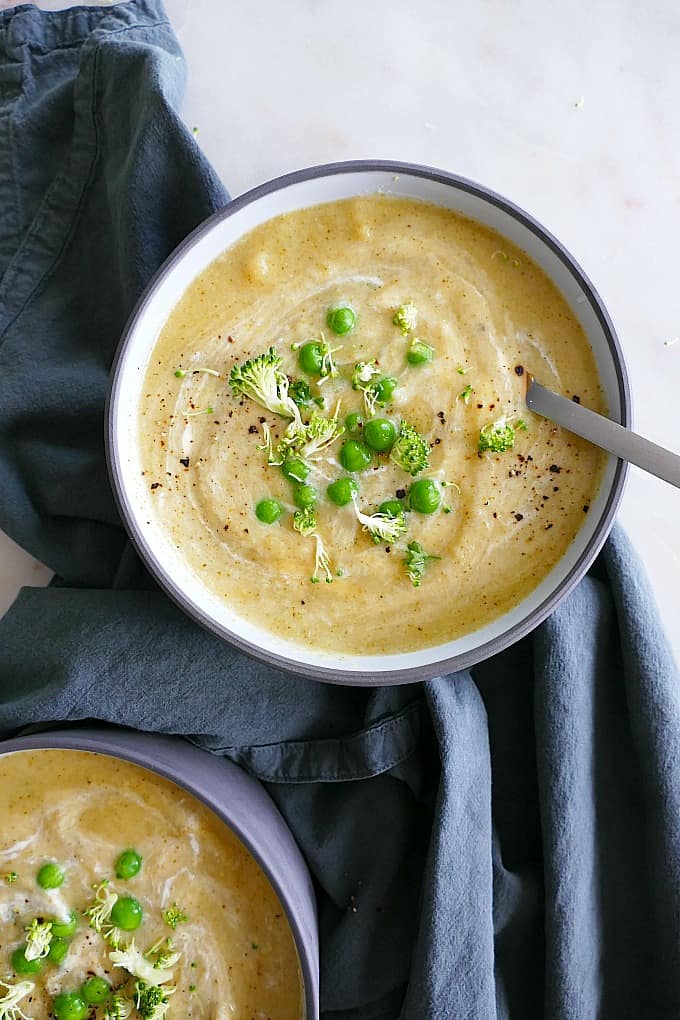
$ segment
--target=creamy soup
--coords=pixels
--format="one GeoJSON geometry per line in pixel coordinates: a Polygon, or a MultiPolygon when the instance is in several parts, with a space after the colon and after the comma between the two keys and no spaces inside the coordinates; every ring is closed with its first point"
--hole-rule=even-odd
{"type": "Polygon", "coordinates": [[[600,483],[603,455],[586,443],[524,409],[526,374],[599,411],[605,409],[593,355],[583,331],[561,294],[527,254],[489,228],[434,205],[376,195],[295,211],[262,224],[229,249],[194,281],[170,315],[150,358],[139,407],[139,434],[151,525],[162,530],[203,583],[244,617],[294,642],[342,653],[391,654],[443,643],[485,625],[529,594],[562,557],[582,525],[600,483]],[[273,345],[298,403],[303,431],[313,415],[335,418],[346,431],[309,456],[300,424],[229,384],[233,368],[262,355],[273,345]],[[410,473],[391,444],[401,428],[427,447],[427,465],[410,473]],[[285,476],[281,441],[304,462],[304,478],[285,476]],[[345,504],[334,502],[327,487],[343,478],[345,504]],[[316,496],[305,525],[297,511],[316,496]],[[400,517],[398,527],[384,526],[389,515],[400,517]],[[384,423],[366,428],[371,417],[384,423]]]}
{"type": "Polygon", "coordinates": [[[206,807],[172,783],[133,764],[102,755],[62,750],[17,752],[0,758],[0,797],[2,824],[0,847],[0,976],[0,998],[24,981],[31,982],[19,1004],[24,1016],[40,1020],[56,1014],[59,1020],[78,1020],[83,1002],[58,996],[84,996],[91,1017],[121,1020],[127,1015],[152,1020],[162,1017],[261,1020],[299,1020],[302,1015],[301,983],[294,940],[281,906],[264,872],[232,832],[206,807]],[[44,929],[51,919],[54,931],[44,929]]]}

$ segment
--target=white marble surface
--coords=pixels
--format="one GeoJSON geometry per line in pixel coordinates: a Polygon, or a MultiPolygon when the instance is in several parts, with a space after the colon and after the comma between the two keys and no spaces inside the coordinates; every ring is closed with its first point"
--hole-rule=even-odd
{"type": "MultiPolygon", "coordinates": [[[[233,195],[281,173],[310,164],[348,158],[383,157],[430,163],[473,178],[516,200],[560,237],[596,283],[617,326],[631,373],[637,429],[680,452],[680,344],[664,346],[680,333],[680,60],[680,8],[675,0],[606,0],[548,4],[540,0],[479,0],[475,2],[384,0],[261,0],[256,4],[226,4],[221,0],[166,0],[188,61],[189,79],[184,115],[233,195]]],[[[633,468],[620,515],[647,566],[671,640],[680,660],[680,492],[633,468]]],[[[9,603],[20,584],[41,584],[48,574],[4,538],[0,543],[0,610],[9,603]]]]}

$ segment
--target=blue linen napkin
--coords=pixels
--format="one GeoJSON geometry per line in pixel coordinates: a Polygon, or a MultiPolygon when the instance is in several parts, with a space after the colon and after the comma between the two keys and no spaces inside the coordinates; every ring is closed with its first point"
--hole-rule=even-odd
{"type": "Polygon", "coordinates": [[[418,686],[381,690],[335,689],[249,661],[194,625],[156,588],[128,544],[115,510],[103,460],[103,405],[109,367],[125,320],[147,280],[180,239],[229,198],[177,114],[186,68],[159,0],[138,0],[111,8],[45,14],[27,6],[0,13],[0,527],[58,573],[49,589],[24,589],[0,625],[0,734],[8,735],[28,725],[90,719],[183,735],[214,753],[228,756],[264,782],[291,826],[315,878],[320,916],[322,1016],[327,1020],[533,1020],[675,1020],[680,1014],[680,680],[640,566],[623,533],[616,528],[594,570],[531,638],[476,668],[418,686]]]}

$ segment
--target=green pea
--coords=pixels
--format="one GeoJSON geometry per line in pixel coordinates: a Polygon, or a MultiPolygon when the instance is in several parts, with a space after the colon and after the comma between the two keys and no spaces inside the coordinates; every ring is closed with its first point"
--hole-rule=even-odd
{"type": "Polygon", "coordinates": [[[358,484],[351,478],[339,478],[328,485],[327,490],[328,497],[332,502],[338,506],[344,506],[348,504],[352,501],[354,495],[358,494],[358,484]]]}
{"type": "Polygon", "coordinates": [[[80,992],[88,1005],[99,1005],[106,1001],[111,991],[111,986],[107,980],[99,976],[94,976],[85,981],[80,992]]]}
{"type": "Polygon", "coordinates": [[[363,428],[364,424],[364,420],[362,416],[359,412],[350,412],[345,419],[345,428],[348,434],[358,434],[363,428]]]}
{"type": "MultiPolygon", "coordinates": [[[[283,511],[283,507],[279,501],[273,498],[266,498],[259,501],[255,508],[255,514],[260,522],[270,525],[276,522],[280,517],[283,511]]],[[[118,875],[120,877],[129,877],[118,875]]]]}
{"type": "Polygon", "coordinates": [[[70,944],[70,940],[66,938],[54,936],[51,940],[47,959],[57,965],[61,965],[69,952],[70,944]]]}
{"type": "Polygon", "coordinates": [[[318,494],[315,488],[307,484],[297,485],[294,491],[293,498],[296,506],[303,510],[314,506],[318,498],[318,494]]]}
{"type": "Polygon", "coordinates": [[[305,463],[302,459],[295,457],[290,457],[285,459],[282,465],[282,472],[286,478],[294,482],[303,482],[309,474],[311,469],[309,465],[305,463]]]}
{"type": "Polygon", "coordinates": [[[350,306],[336,306],[328,309],[326,320],[328,326],[336,335],[341,336],[347,335],[354,329],[356,322],[356,314],[350,306]]]}
{"type": "Polygon", "coordinates": [[[123,880],[130,879],[136,876],[140,871],[142,864],[142,858],[134,849],[128,848],[121,853],[116,862],[116,877],[123,880]]]}
{"type": "Polygon", "coordinates": [[[371,451],[363,442],[356,440],[348,440],[342,444],[339,455],[339,459],[341,464],[347,471],[354,472],[364,471],[370,464],[372,459],[371,451]]]}
{"type": "Polygon", "coordinates": [[[414,339],[410,346],[406,356],[409,363],[413,365],[418,365],[428,363],[432,361],[434,356],[434,348],[420,340],[414,339]]]}
{"type": "Polygon", "coordinates": [[[14,970],[18,974],[31,974],[38,973],[42,968],[44,964],[44,958],[40,958],[32,960],[26,959],[25,952],[25,944],[14,950],[11,957],[11,964],[14,970]]]}
{"type": "Polygon", "coordinates": [[[397,517],[405,511],[403,505],[398,499],[389,499],[380,504],[379,509],[379,513],[383,514],[392,518],[397,517]]]}
{"type": "Polygon", "coordinates": [[[44,889],[51,889],[60,887],[64,880],[64,872],[60,866],[54,862],[47,862],[39,870],[36,877],[38,885],[44,889]]]}
{"type": "Polygon", "coordinates": [[[134,897],[119,897],[111,910],[111,919],[114,925],[126,931],[136,930],[142,921],[143,911],[139,902],[134,897]]]}
{"type": "Polygon", "coordinates": [[[432,479],[420,479],[412,484],[409,491],[409,508],[423,514],[430,514],[435,512],[439,508],[441,500],[441,494],[438,486],[432,479]]]}
{"type": "Polygon", "coordinates": [[[383,377],[375,383],[374,390],[376,396],[376,400],[379,405],[384,405],[388,403],[399,384],[397,379],[393,377],[383,377]]]}
{"type": "Polygon", "coordinates": [[[298,362],[303,371],[309,375],[320,375],[322,369],[324,352],[320,343],[313,341],[309,341],[302,346],[298,353],[298,362]]]}
{"type": "Polygon", "coordinates": [[[57,1020],[84,1020],[88,1016],[89,1008],[87,1003],[80,992],[75,991],[73,992],[61,993],[54,998],[52,1006],[52,1011],[57,1020]]]}
{"type": "Polygon", "coordinates": [[[71,910],[68,922],[57,919],[52,919],[52,935],[56,937],[71,938],[76,930],[78,921],[76,912],[71,910]]]}
{"type": "Polygon", "coordinates": [[[384,418],[373,418],[366,422],[363,431],[364,440],[367,445],[378,452],[384,452],[390,450],[396,438],[396,430],[392,422],[384,418]]]}

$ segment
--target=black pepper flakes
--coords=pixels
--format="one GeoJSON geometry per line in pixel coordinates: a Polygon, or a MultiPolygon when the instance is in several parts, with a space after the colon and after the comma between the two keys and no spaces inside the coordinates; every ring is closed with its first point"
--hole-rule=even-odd
{"type": "Polygon", "coordinates": [[[404,499],[406,496],[406,490],[402,488],[398,489],[397,489],[395,494],[398,499],[404,499]]]}
{"type": "Polygon", "coordinates": [[[581,404],[581,399],[579,395],[573,395],[571,400],[577,404],[581,404]]]}
{"type": "Polygon", "coordinates": [[[186,458],[180,458],[180,464],[184,466],[185,468],[189,468],[190,460],[187,456],[186,458]]]}
{"type": "Polygon", "coordinates": [[[524,374],[524,370],[523,365],[520,364],[516,365],[514,370],[516,375],[521,376],[524,374]]]}
{"type": "Polygon", "coordinates": [[[524,515],[520,513],[516,513],[514,514],[515,520],[519,522],[523,520],[524,515]]]}
{"type": "Polygon", "coordinates": [[[550,473],[558,474],[561,472],[561,468],[555,464],[551,464],[549,468],[550,473]]]}
{"type": "Polygon", "coordinates": [[[590,508],[590,506],[586,504],[586,505],[583,506],[583,513],[588,513],[590,508]]]}
{"type": "Polygon", "coordinates": [[[249,434],[257,434],[258,430],[257,426],[253,424],[254,425],[250,425],[248,430],[249,434]]]}
{"type": "Polygon", "coordinates": [[[150,487],[151,490],[155,490],[161,486],[161,483],[155,482],[156,483],[152,483],[150,487]]]}

